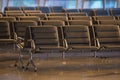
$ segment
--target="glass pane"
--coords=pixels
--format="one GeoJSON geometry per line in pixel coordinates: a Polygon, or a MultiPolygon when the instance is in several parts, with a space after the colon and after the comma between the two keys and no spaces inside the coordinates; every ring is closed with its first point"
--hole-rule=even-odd
{"type": "Polygon", "coordinates": [[[9,6],[37,6],[37,0],[10,0],[9,3],[8,7],[9,6]]]}
{"type": "Polygon", "coordinates": [[[103,4],[102,0],[85,0],[84,3],[83,9],[84,8],[103,8],[103,4]]]}
{"type": "Polygon", "coordinates": [[[116,8],[117,6],[117,0],[106,0],[106,5],[105,3],[106,8],[116,8]]]}

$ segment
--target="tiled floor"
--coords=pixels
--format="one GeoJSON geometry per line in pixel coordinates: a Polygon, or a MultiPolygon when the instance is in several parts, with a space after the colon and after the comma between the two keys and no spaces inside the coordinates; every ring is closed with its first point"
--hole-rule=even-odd
{"type": "Polygon", "coordinates": [[[24,70],[20,67],[14,67],[14,60],[8,61],[1,61],[0,64],[0,80],[120,80],[120,59],[119,57],[117,58],[108,58],[104,59],[96,58],[67,58],[63,60],[63,59],[52,58],[44,59],[35,59],[34,61],[36,64],[38,68],[38,70],[36,73],[31,66],[27,71],[24,70]]]}

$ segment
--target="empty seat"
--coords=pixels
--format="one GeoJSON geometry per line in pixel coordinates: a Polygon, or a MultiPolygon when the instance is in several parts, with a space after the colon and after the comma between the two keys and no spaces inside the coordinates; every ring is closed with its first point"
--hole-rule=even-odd
{"type": "Polygon", "coordinates": [[[69,16],[70,20],[91,20],[92,22],[92,18],[89,16],[69,16]]]}
{"type": "Polygon", "coordinates": [[[94,24],[98,24],[99,21],[104,20],[115,20],[115,17],[113,16],[93,16],[93,22],[94,24]]]}
{"type": "Polygon", "coordinates": [[[89,50],[87,51],[91,50],[89,51],[93,50],[97,50],[99,48],[95,45],[93,45],[92,46],[91,41],[90,37],[91,39],[88,26],[84,26],[83,24],[83,26],[75,25],[71,25],[69,26],[63,26],[63,30],[64,38],[65,39],[67,43],[67,47],[68,51],[85,51],[89,50]]]}
{"type": "Polygon", "coordinates": [[[29,39],[25,41],[30,41],[31,45],[30,43],[28,47],[28,42],[25,42],[24,49],[28,48],[29,46],[30,54],[30,58],[28,62],[26,67],[28,68],[29,64],[33,64],[32,65],[34,68],[36,72],[37,68],[37,67],[33,61],[32,57],[33,58],[32,54],[33,55],[35,53],[40,53],[47,52],[45,53],[52,52],[64,52],[66,48],[61,44],[60,45],[60,41],[57,27],[53,26],[45,27],[46,26],[42,27],[35,26],[31,27],[28,27],[27,29],[27,33],[25,34],[30,34],[30,39],[29,39]]]}
{"type": "Polygon", "coordinates": [[[20,36],[22,40],[22,37],[24,40],[26,28],[30,26],[37,26],[37,22],[36,21],[24,20],[26,21],[23,20],[21,21],[15,21],[13,22],[14,30],[19,38],[20,36]]]}
{"type": "Polygon", "coordinates": [[[37,16],[21,16],[16,18],[18,18],[18,20],[28,20],[39,21],[41,19],[37,16]]]}
{"type": "Polygon", "coordinates": [[[8,10],[12,11],[15,10],[13,11],[18,11],[22,10],[21,7],[5,7],[5,11],[10,11],[8,10]]]}
{"type": "Polygon", "coordinates": [[[16,21],[16,18],[14,17],[1,17],[0,20],[11,21],[9,22],[16,21]]]}
{"type": "Polygon", "coordinates": [[[37,8],[39,10],[43,13],[51,13],[51,11],[50,7],[41,6],[37,8]]]}
{"type": "Polygon", "coordinates": [[[20,16],[25,16],[25,14],[23,13],[6,13],[5,16],[17,17],[20,16]]]}
{"type": "Polygon", "coordinates": [[[48,13],[48,16],[67,16],[67,14],[65,13],[48,13]]]}
{"type": "Polygon", "coordinates": [[[47,19],[50,20],[60,20],[67,21],[68,19],[68,17],[66,16],[48,16],[47,19]]]}
{"type": "Polygon", "coordinates": [[[71,16],[87,16],[87,13],[81,12],[79,13],[68,13],[69,18],[71,16]]]}
{"type": "Polygon", "coordinates": [[[26,13],[28,17],[29,16],[36,16],[40,17],[41,20],[45,20],[47,16],[45,13],[26,13]]]}
{"type": "Polygon", "coordinates": [[[115,17],[113,16],[93,16],[93,17],[95,21],[98,20],[115,20],[115,17]]]}
{"type": "Polygon", "coordinates": [[[90,12],[94,9],[81,9],[81,12],[87,13],[89,16],[93,15],[95,15],[90,12]]]}
{"type": "Polygon", "coordinates": [[[3,44],[12,44],[13,46],[14,52],[15,50],[16,42],[15,35],[16,34],[12,33],[11,32],[10,26],[8,21],[4,21],[0,20],[0,45],[3,46],[3,44]]]}
{"type": "Polygon", "coordinates": [[[22,11],[16,11],[12,10],[14,11],[7,11],[3,12],[6,14],[13,13],[19,13],[17,14],[22,13],[24,12],[22,11]]]}
{"type": "Polygon", "coordinates": [[[26,10],[36,10],[36,7],[22,7],[23,11],[26,10]]]}
{"type": "Polygon", "coordinates": [[[96,25],[95,27],[94,25],[94,30],[96,39],[98,39],[99,47],[100,45],[101,49],[106,50],[114,50],[115,49],[120,50],[120,39],[119,26],[115,25],[96,25]]]}
{"type": "Polygon", "coordinates": [[[99,19],[98,24],[103,25],[117,25],[117,24],[116,20],[100,20],[99,19]]]}
{"type": "Polygon", "coordinates": [[[51,8],[52,12],[57,13],[64,12],[64,10],[62,6],[52,6],[51,8]]]}
{"type": "Polygon", "coordinates": [[[60,26],[64,26],[65,24],[65,22],[61,20],[40,20],[40,25],[53,25],[59,27],[60,26]]]}
{"type": "Polygon", "coordinates": [[[115,16],[116,16],[120,15],[120,8],[111,8],[110,10],[109,8],[110,14],[110,15],[115,16]]]}
{"type": "Polygon", "coordinates": [[[24,10],[25,15],[26,14],[33,13],[41,13],[41,11],[37,10],[24,10]]]}
{"type": "Polygon", "coordinates": [[[70,25],[81,25],[92,26],[92,21],[88,20],[69,20],[68,23],[70,25]]]}
{"type": "Polygon", "coordinates": [[[72,13],[75,12],[73,13],[78,12],[76,13],[80,12],[79,9],[65,9],[65,12],[69,13],[72,12],[72,13]]]}
{"type": "Polygon", "coordinates": [[[95,12],[95,16],[109,16],[110,15],[108,10],[100,9],[95,9],[94,12],[95,12]]]}

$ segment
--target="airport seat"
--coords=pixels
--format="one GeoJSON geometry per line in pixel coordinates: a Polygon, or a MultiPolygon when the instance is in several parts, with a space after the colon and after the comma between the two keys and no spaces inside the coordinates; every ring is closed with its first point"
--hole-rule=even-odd
{"type": "Polygon", "coordinates": [[[65,9],[65,12],[68,13],[74,13],[72,12],[76,13],[80,12],[79,9],[65,9]]]}
{"type": "MultiPolygon", "coordinates": [[[[98,49],[97,45],[92,45],[91,41],[90,37],[91,38],[89,30],[89,27],[87,26],[81,25],[83,26],[77,25],[72,25],[68,26],[63,26],[63,32],[65,41],[66,39],[67,47],[67,51],[93,51],[91,50],[96,51],[98,49]]],[[[95,43],[94,41],[93,43],[95,43]]]]}
{"type": "MultiPolygon", "coordinates": [[[[9,45],[7,44],[13,45],[13,50],[15,53],[16,47],[16,38],[14,32],[12,34],[11,30],[10,25],[8,21],[0,20],[0,46],[4,46],[4,44],[5,44],[9,45]]],[[[3,49],[3,48],[2,47],[2,49],[3,49]]]]}
{"type": "Polygon", "coordinates": [[[93,16],[109,16],[110,15],[108,10],[100,9],[94,9],[95,15],[93,16]]]}
{"type": "Polygon", "coordinates": [[[22,7],[23,12],[25,10],[36,10],[36,7],[22,7]]]}
{"type": "Polygon", "coordinates": [[[87,16],[87,13],[81,12],[79,13],[67,13],[69,17],[74,16],[87,16]]]}
{"type": "Polygon", "coordinates": [[[94,32],[96,39],[97,40],[100,47],[100,50],[120,50],[120,39],[119,26],[117,25],[97,25],[93,26],[94,28],[94,32]]]}
{"type": "Polygon", "coordinates": [[[81,25],[92,26],[92,24],[93,26],[92,21],[88,20],[68,20],[68,25],[81,25]]]}
{"type": "Polygon", "coordinates": [[[36,22],[40,21],[40,18],[37,16],[20,16],[16,18],[19,18],[17,19],[21,21],[22,20],[29,20],[36,21],[36,22]]]}
{"type": "Polygon", "coordinates": [[[108,20],[109,22],[109,20],[113,20],[117,19],[113,16],[93,16],[93,22],[94,24],[98,24],[98,21],[104,20],[108,20]]]}
{"type": "Polygon", "coordinates": [[[89,16],[93,16],[95,14],[90,12],[93,11],[93,9],[81,9],[81,12],[87,13],[89,16]]]}
{"type": "Polygon", "coordinates": [[[120,8],[111,8],[110,10],[109,8],[110,15],[113,16],[119,16],[120,14],[120,8]]]}
{"type": "Polygon", "coordinates": [[[65,13],[49,13],[46,15],[51,16],[67,16],[67,14],[65,13]]]}
{"type": "Polygon", "coordinates": [[[26,13],[27,16],[36,16],[40,17],[40,20],[45,20],[47,16],[45,13],[26,13]]]}
{"type": "Polygon", "coordinates": [[[43,13],[51,13],[51,11],[50,7],[43,6],[39,6],[38,8],[37,6],[37,10],[39,10],[43,13]]]}
{"type": "Polygon", "coordinates": [[[64,12],[64,10],[62,6],[52,6],[51,9],[52,12],[55,13],[59,13],[64,12]]]}
{"type": "Polygon", "coordinates": [[[21,11],[22,10],[21,7],[5,7],[5,9],[3,10],[8,11],[12,11],[10,10],[15,11],[21,11]]]}
{"type": "Polygon", "coordinates": [[[1,17],[0,20],[4,20],[9,22],[16,21],[16,18],[15,17],[11,17],[3,16],[5,17],[1,17]]]}
{"type": "Polygon", "coordinates": [[[20,16],[25,16],[25,14],[23,13],[5,13],[5,16],[17,17],[20,16]]]}
{"type": "Polygon", "coordinates": [[[117,25],[117,24],[116,20],[99,20],[97,23],[100,25],[117,25]]]}
{"type": "Polygon", "coordinates": [[[92,18],[89,16],[69,16],[69,19],[72,20],[88,20],[92,21],[92,18]]]}
{"type": "Polygon", "coordinates": [[[65,22],[65,25],[67,25],[68,17],[66,16],[48,16],[47,19],[50,20],[61,20],[65,22]]]}
{"type": "Polygon", "coordinates": [[[115,20],[115,17],[113,16],[93,16],[93,18],[95,21],[98,20],[115,20]]]}
{"type": "Polygon", "coordinates": [[[53,25],[58,27],[66,25],[65,24],[65,22],[61,20],[40,20],[40,24],[41,26],[46,25],[53,25]]]}
{"type": "Polygon", "coordinates": [[[47,52],[45,53],[51,52],[49,53],[54,52],[60,52],[64,53],[64,52],[66,48],[62,45],[64,44],[60,44],[60,41],[57,27],[56,26],[42,27],[36,26],[32,26],[34,27],[28,27],[27,29],[27,33],[25,34],[30,34],[30,39],[26,40],[24,47],[24,49],[28,49],[30,54],[30,57],[26,67],[26,69],[28,68],[29,64],[33,64],[31,65],[33,66],[35,71],[37,70],[37,67],[33,61],[33,54],[36,53],[42,53],[47,52]],[[28,43],[29,41],[29,45],[28,43]]]}

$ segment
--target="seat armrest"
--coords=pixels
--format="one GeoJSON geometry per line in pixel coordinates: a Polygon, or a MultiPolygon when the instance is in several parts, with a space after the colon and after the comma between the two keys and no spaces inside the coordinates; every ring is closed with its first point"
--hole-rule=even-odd
{"type": "Polygon", "coordinates": [[[68,46],[67,41],[66,39],[63,39],[63,43],[66,49],[67,48],[68,50],[68,46]]]}
{"type": "Polygon", "coordinates": [[[98,38],[95,39],[96,43],[96,45],[99,49],[100,47],[100,43],[98,39],[98,38]]]}
{"type": "Polygon", "coordinates": [[[34,40],[30,39],[29,39],[26,41],[25,42],[24,48],[30,48],[31,50],[35,50],[35,44],[34,40]]]}

